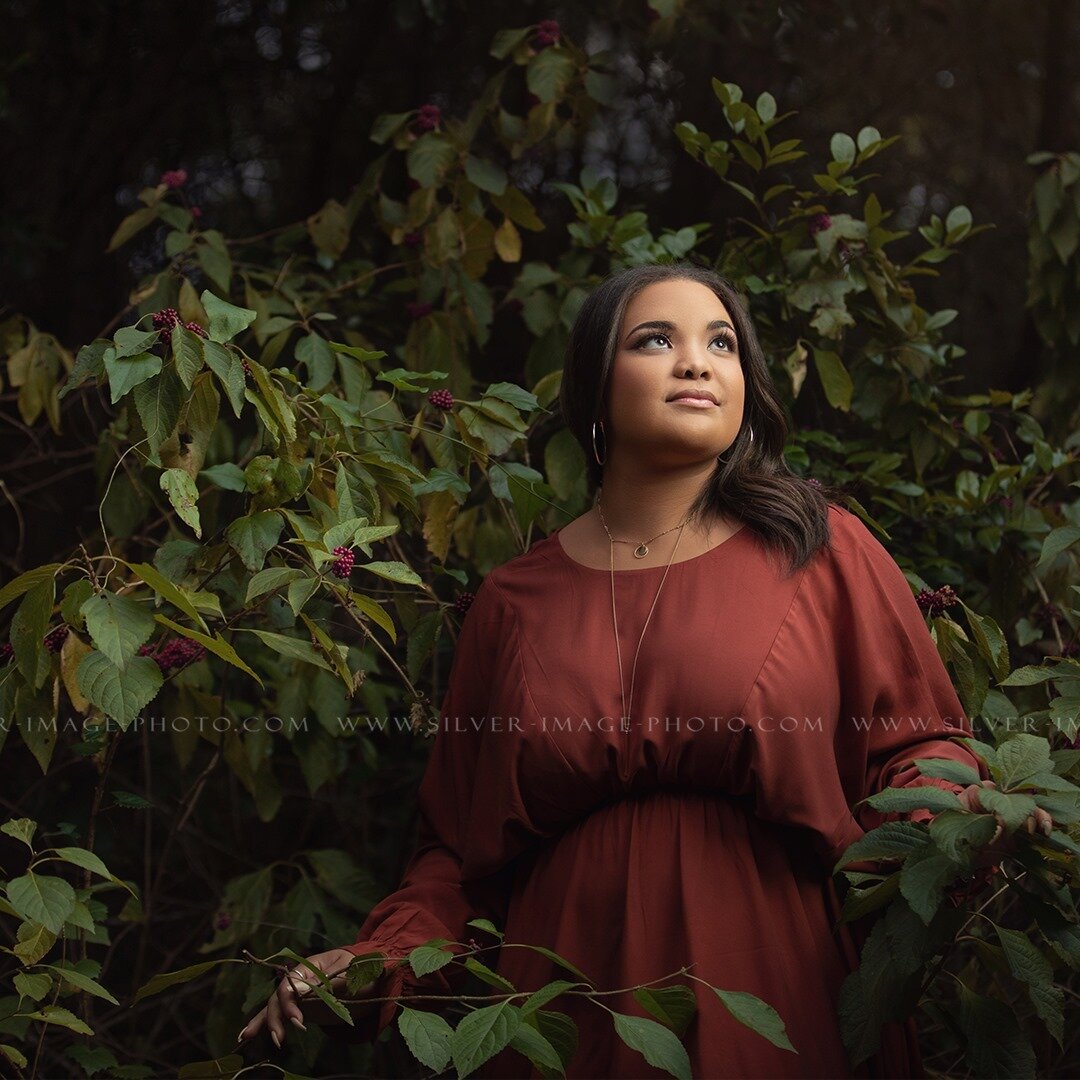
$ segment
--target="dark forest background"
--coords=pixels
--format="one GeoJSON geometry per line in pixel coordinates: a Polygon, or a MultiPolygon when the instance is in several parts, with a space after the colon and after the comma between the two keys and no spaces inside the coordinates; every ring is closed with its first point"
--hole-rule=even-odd
{"type": "MultiPolygon", "coordinates": [[[[708,128],[716,113],[711,77],[774,93],[782,109],[798,110],[801,136],[809,148],[827,146],[829,133],[870,125],[901,138],[884,159],[875,188],[884,204],[898,207],[894,228],[916,228],[961,201],[992,228],[975,241],[962,275],[922,281],[923,303],[959,309],[953,337],[967,349],[956,392],[1035,387],[1063,357],[1044,346],[1025,306],[1026,250],[1031,187],[1038,171],[1024,160],[1033,151],[1066,151],[1080,144],[1077,51],[1080,13],[1069,0],[1019,4],[1005,0],[824,0],[778,4],[705,0],[682,4],[609,1],[588,4],[337,0],[190,0],[184,3],[80,2],[8,3],[0,42],[0,124],[5,152],[0,177],[0,318],[20,312],[73,351],[109,326],[140,272],[140,243],[103,254],[119,218],[138,206],[137,192],[169,169],[187,170],[186,197],[202,211],[201,224],[240,238],[305,219],[331,197],[343,199],[381,148],[368,139],[374,117],[431,102],[450,114],[470,103],[488,75],[487,49],[498,28],[552,18],[589,50],[614,49],[619,100],[554,159],[524,155],[510,179],[531,197],[549,228],[535,238],[534,257],[553,260],[566,238],[559,218],[573,219],[565,199],[546,188],[591,163],[617,180],[624,202],[672,225],[708,220],[722,237],[727,221],[744,210],[738,195],[682,153],[671,128],[682,118],[708,128]]],[[[9,494],[4,507],[3,577],[31,550],[40,561],[69,550],[80,527],[79,492],[92,466],[94,411],[68,409],[63,435],[21,423],[12,388],[0,394],[0,457],[9,494]],[[26,532],[16,541],[10,499],[20,504],[26,532]]],[[[473,365],[479,378],[519,380],[527,342],[519,319],[497,318],[489,347],[473,365]]],[[[159,257],[159,239],[150,231],[141,242],[148,260],[159,257]]]]}

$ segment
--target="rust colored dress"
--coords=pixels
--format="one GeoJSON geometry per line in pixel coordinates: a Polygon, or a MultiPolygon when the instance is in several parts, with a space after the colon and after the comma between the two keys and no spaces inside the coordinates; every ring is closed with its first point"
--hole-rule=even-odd
{"type": "MultiPolygon", "coordinates": [[[[486,576],[462,624],[435,740],[419,792],[420,838],[399,888],[371,910],[350,950],[399,957],[430,938],[493,940],[465,922],[489,917],[511,941],[544,945],[571,960],[604,991],[660,979],[685,965],[715,987],[753,992],[778,1010],[798,1055],[781,1049],[732,1018],[709,987],[682,978],[696,993],[698,1012],[684,1039],[695,1078],[923,1076],[913,1020],[886,1026],[879,1052],[852,1071],[841,1040],[835,1007],[841,984],[859,957],[851,926],[842,923],[832,868],[846,847],[883,819],[872,809],[851,806],[884,786],[931,783],[956,791],[961,786],[918,776],[913,757],[957,758],[990,775],[955,737],[972,731],[909,585],[891,556],[855,514],[830,506],[831,543],[789,578],[748,525],[703,554],[673,563],[641,644],[629,732],[619,731],[620,694],[608,572],[571,559],[555,531],[486,576]]],[[[667,1076],[620,1040],[608,1012],[580,998],[561,997],[551,1004],[578,1024],[579,1046],[566,1075],[584,1078],[667,1076]]],[[[627,691],[635,648],[661,578],[663,566],[615,570],[619,631],[627,691]]],[[[483,955],[520,990],[533,990],[567,973],[537,953],[506,947],[483,955]]],[[[378,995],[452,992],[439,972],[417,980],[404,965],[381,976],[378,995]]],[[[538,1075],[524,1057],[507,1048],[473,1075],[523,1078],[538,1075]]],[[[392,1021],[398,1006],[391,1000],[359,1020],[371,1038],[392,1021]]],[[[603,999],[615,1011],[648,1017],[629,993],[603,999]]]]}

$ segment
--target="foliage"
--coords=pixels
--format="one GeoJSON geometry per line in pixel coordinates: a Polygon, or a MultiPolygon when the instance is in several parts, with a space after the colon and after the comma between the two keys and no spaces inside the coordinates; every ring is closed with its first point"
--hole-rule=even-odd
{"type": "MultiPolygon", "coordinates": [[[[978,1075],[1030,1075],[1034,1055],[1019,1023],[1002,1042],[981,1040],[1002,1007],[961,981],[1008,969],[1018,986],[1008,1012],[1061,1032],[1061,989],[1077,967],[1075,825],[1077,662],[1075,439],[1055,447],[1028,411],[1032,392],[949,393],[963,348],[945,336],[956,311],[920,308],[915,287],[984,230],[961,205],[910,234],[890,228],[865,167],[894,141],[871,128],[833,135],[824,161],[775,129],[788,120],[768,91],[744,102],[741,87],[714,79],[724,138],[682,121],[674,131],[687,153],[746,205],[721,238],[706,221],[659,229],[593,169],[553,186],[574,216],[554,264],[528,258],[529,234],[545,231],[545,217],[515,181],[515,163],[545,145],[561,146],[609,100],[608,55],[589,55],[564,36],[538,48],[531,27],[500,32],[490,52],[500,66],[462,117],[383,115],[370,135],[382,151],[344,202],[332,199],[305,220],[248,241],[200,227],[175,187],[163,183],[140,192],[143,207],[117,225],[110,251],[152,228],[161,232],[163,263],[138,281],[114,330],[70,353],[49,334],[14,316],[2,326],[24,422],[61,426],[63,402],[107,388],[112,417],[97,446],[101,535],[60,563],[33,567],[0,589],[0,610],[11,608],[9,665],[0,669],[0,708],[22,739],[0,751],[31,756],[49,780],[73,766],[93,770],[74,807],[68,787],[27,784],[6,834],[30,847],[30,863],[5,883],[9,996],[0,999],[0,1049],[24,1075],[46,1075],[74,1059],[88,1075],[141,1077],[160,1068],[155,990],[170,989],[223,1071],[241,1066],[231,1049],[238,1020],[267,997],[266,967],[227,957],[169,970],[190,954],[197,912],[215,931],[199,950],[300,956],[308,946],[346,943],[393,873],[371,876],[382,848],[358,866],[352,831],[333,849],[294,804],[378,803],[380,837],[404,834],[378,779],[404,769],[406,791],[421,762],[419,739],[386,739],[389,727],[415,734],[429,720],[456,615],[468,605],[470,583],[588,505],[582,452],[553,414],[567,332],[588,289],[616,267],[681,257],[714,264],[744,289],[774,374],[792,412],[791,467],[849,491],[848,506],[891,543],[920,597],[954,587],[964,622],[934,603],[929,627],[981,737],[972,743],[1001,782],[998,808],[1011,820],[1028,799],[1052,809],[1060,828],[1050,843],[1024,845],[1007,882],[962,929],[940,902],[942,889],[982,842],[992,817],[942,806],[930,827],[892,822],[866,837],[867,852],[904,861],[892,874],[853,878],[848,910],[886,907],[864,949],[858,1004],[844,1009],[845,1036],[856,1057],[872,1052],[884,1009],[905,1015],[921,1004],[942,1055],[960,1049],[978,1075]],[[499,313],[519,318],[530,342],[520,375],[475,391],[472,364],[499,313]],[[249,838],[260,823],[297,840],[267,866],[251,860],[249,838]],[[508,113],[499,96],[509,79],[522,79],[535,100],[525,116],[508,113]],[[53,858],[82,869],[82,888],[39,867],[53,858]],[[35,848],[42,821],[78,845],[35,848]],[[113,911],[95,893],[120,887],[132,895],[113,911]],[[192,866],[211,889],[185,887],[192,866]],[[60,740],[70,716],[81,740],[60,740]],[[1019,943],[1033,923],[1039,944],[1019,943]]],[[[567,1059],[539,1020],[544,1010],[505,1001],[468,1011],[457,1028],[402,1008],[398,1028],[411,1052],[466,1073],[503,1037],[557,1075],[567,1059]]],[[[624,1042],[678,1059],[678,1019],[637,999],[656,1019],[614,1018],[624,1042]]],[[[312,1037],[296,1052],[307,1069],[325,1048],[312,1037]]]]}

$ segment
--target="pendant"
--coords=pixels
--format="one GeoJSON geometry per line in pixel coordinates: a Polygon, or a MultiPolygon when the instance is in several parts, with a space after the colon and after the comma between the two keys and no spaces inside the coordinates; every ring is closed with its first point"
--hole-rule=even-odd
{"type": "Polygon", "coordinates": [[[643,542],[634,550],[635,557],[642,558],[648,554],[648,546],[643,542]]]}
{"type": "Polygon", "coordinates": [[[620,717],[620,729],[622,733],[630,733],[630,721],[629,717],[620,717]]]}

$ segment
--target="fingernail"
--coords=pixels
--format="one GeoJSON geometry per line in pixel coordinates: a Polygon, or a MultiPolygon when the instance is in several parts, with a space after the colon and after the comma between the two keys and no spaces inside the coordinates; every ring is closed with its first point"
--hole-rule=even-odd
{"type": "Polygon", "coordinates": [[[306,1031],[306,1026],[296,1017],[290,1017],[292,1023],[299,1028],[304,1031],[306,1031]]]}
{"type": "Polygon", "coordinates": [[[280,1049],[281,1043],[277,1034],[277,1033],[272,1031],[271,1036],[272,1040],[277,1048],[280,1049]]]}
{"type": "Polygon", "coordinates": [[[244,1038],[244,1034],[242,1030],[237,1037],[237,1043],[241,1042],[244,1038]]]}

